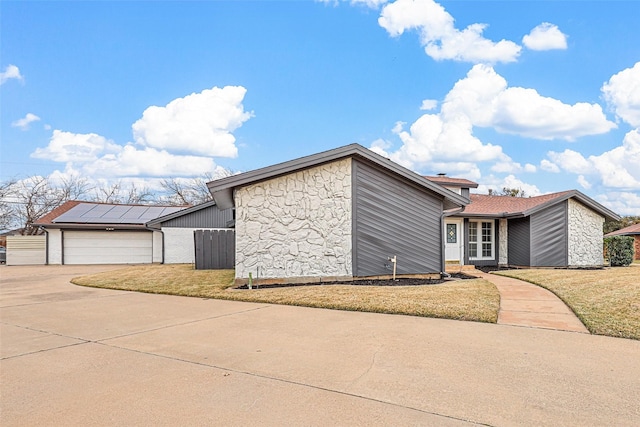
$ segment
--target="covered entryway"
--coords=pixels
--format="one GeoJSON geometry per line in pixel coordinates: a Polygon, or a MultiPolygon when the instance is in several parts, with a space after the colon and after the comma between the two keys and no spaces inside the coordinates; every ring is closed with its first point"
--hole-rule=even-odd
{"type": "Polygon", "coordinates": [[[129,264],[152,263],[153,257],[152,231],[63,231],[63,264],[129,264]]]}
{"type": "Polygon", "coordinates": [[[462,219],[452,219],[450,218],[445,220],[445,259],[448,264],[463,264],[464,254],[462,233],[463,227],[463,223],[462,219]]]}

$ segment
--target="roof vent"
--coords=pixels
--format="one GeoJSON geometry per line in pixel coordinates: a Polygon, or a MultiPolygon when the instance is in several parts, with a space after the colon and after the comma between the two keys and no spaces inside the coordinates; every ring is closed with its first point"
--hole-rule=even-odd
{"type": "Polygon", "coordinates": [[[446,175],[446,173],[441,173],[443,172],[439,173],[436,175],[440,177],[445,177],[446,175]]]}

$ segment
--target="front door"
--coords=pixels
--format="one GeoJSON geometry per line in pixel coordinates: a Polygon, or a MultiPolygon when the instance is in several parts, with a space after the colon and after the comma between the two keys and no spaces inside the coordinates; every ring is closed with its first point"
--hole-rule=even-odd
{"type": "Polygon", "coordinates": [[[462,224],[463,224],[461,219],[445,219],[445,259],[447,263],[463,264],[462,224]]]}

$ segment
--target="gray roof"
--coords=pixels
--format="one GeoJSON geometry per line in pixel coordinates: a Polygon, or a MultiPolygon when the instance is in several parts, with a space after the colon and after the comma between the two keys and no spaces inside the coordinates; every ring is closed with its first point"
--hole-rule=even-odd
{"type": "Polygon", "coordinates": [[[469,203],[469,199],[449,190],[398,164],[358,144],[352,144],[327,151],[278,164],[209,182],[207,185],[216,202],[221,209],[231,208],[234,204],[233,197],[233,189],[263,181],[345,158],[352,157],[368,162],[393,173],[409,181],[444,197],[445,209],[463,207],[469,203]]]}
{"type": "Polygon", "coordinates": [[[216,202],[213,200],[186,208],[182,208],[181,210],[173,212],[167,214],[153,219],[147,222],[147,226],[151,227],[160,225],[161,223],[177,218],[181,216],[190,214],[216,205],[216,202]]]}

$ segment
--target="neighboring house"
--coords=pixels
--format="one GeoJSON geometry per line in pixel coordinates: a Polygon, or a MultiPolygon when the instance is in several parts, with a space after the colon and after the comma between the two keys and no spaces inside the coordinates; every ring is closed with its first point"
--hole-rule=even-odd
{"type": "Polygon", "coordinates": [[[609,233],[605,235],[605,237],[620,236],[630,236],[634,238],[634,260],[640,260],[640,223],[638,223],[609,233]]]}
{"type": "Polygon", "coordinates": [[[46,233],[46,264],[132,264],[162,262],[163,249],[162,232],[148,229],[146,223],[159,217],[183,210],[185,206],[165,206],[112,204],[75,201],[68,201],[58,208],[36,221],[34,225],[42,227],[46,233]]]}
{"type": "Polygon", "coordinates": [[[195,263],[194,230],[228,230],[233,228],[234,213],[233,209],[219,210],[214,200],[156,218],[146,223],[147,228],[163,233],[163,240],[162,257],[161,262],[168,264],[181,263],[195,263]]]}
{"type": "MultiPolygon", "coordinates": [[[[602,267],[603,225],[605,219],[618,220],[618,215],[576,190],[571,190],[534,197],[518,197],[470,194],[471,203],[461,212],[453,212],[446,218],[446,259],[449,264],[470,264],[478,266],[580,267],[602,267]]],[[[462,194],[468,194],[469,188],[476,188],[477,184],[469,181],[439,176],[429,179],[453,190],[459,189],[462,194]]]]}
{"type": "Polygon", "coordinates": [[[309,281],[348,280],[359,277],[389,275],[393,272],[391,258],[396,256],[398,275],[439,275],[445,268],[443,244],[445,210],[460,209],[469,203],[469,199],[445,188],[357,144],[344,147],[209,182],[208,186],[218,206],[222,209],[235,208],[236,250],[235,271],[237,283],[247,282],[250,274],[255,278],[276,281],[309,281]]]}

